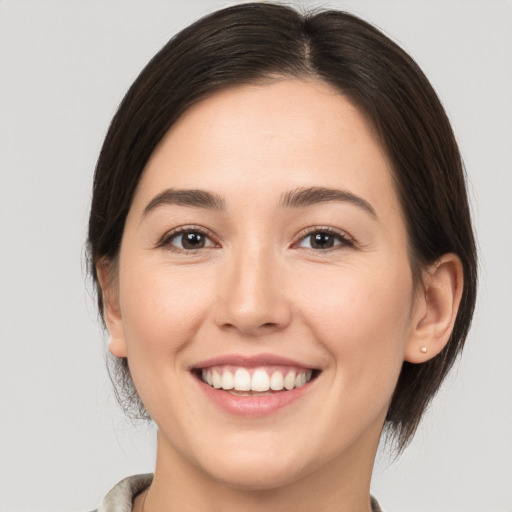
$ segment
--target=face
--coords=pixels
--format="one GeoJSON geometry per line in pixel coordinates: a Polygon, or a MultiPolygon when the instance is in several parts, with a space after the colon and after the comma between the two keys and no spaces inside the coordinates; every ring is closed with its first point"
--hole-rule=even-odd
{"type": "Polygon", "coordinates": [[[407,234],[385,154],[366,120],[348,99],[325,84],[284,79],[267,85],[237,87],[218,93],[189,109],[166,135],[147,164],[127,218],[117,270],[115,299],[107,305],[107,319],[112,337],[111,351],[127,358],[140,397],[159,428],[158,455],[195,467],[209,478],[243,488],[263,489],[291,483],[307,476],[335,471],[355,460],[372,461],[385,416],[401,368],[414,320],[415,296],[407,248],[407,234]]]}

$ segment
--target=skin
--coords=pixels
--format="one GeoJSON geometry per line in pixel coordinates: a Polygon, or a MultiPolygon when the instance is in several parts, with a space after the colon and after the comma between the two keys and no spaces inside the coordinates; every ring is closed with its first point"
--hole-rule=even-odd
{"type": "Polygon", "coordinates": [[[437,354],[449,338],[462,288],[462,273],[457,256],[447,255],[425,272],[423,286],[413,284],[407,247],[407,234],[386,155],[365,118],[348,99],[323,83],[281,79],[262,86],[242,86],[222,91],[190,108],[169,131],[148,162],[129,211],[114,278],[107,262],[98,268],[106,301],[106,319],[111,334],[110,351],[118,357],[127,357],[139,395],[159,429],[155,478],[147,495],[138,497],[134,510],[140,510],[143,497],[146,511],[315,510],[368,511],[372,467],[385,416],[404,359],[420,363],[437,354]],[[201,392],[190,367],[202,360],[227,354],[255,355],[263,353],[287,357],[321,371],[300,399],[274,413],[259,417],[236,416],[220,409],[201,392]],[[300,187],[327,187],[350,192],[368,203],[375,214],[352,201],[327,201],[299,207],[282,207],[281,196],[300,187]],[[225,202],[223,210],[172,204],[161,205],[144,214],[147,205],[159,194],[169,189],[202,189],[216,194],[225,202]],[[209,234],[205,247],[193,251],[180,248],[180,236],[168,236],[183,225],[193,231],[200,227],[209,234]],[[332,248],[312,247],[311,232],[335,231],[332,248]],[[421,353],[420,346],[428,346],[428,354],[421,353]]]}

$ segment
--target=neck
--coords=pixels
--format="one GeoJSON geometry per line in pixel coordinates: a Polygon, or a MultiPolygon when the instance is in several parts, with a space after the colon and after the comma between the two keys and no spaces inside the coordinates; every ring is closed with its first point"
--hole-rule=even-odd
{"type": "Polygon", "coordinates": [[[290,482],[285,482],[270,489],[268,485],[260,489],[257,484],[252,487],[233,486],[206,473],[177,452],[161,433],[158,434],[157,461],[153,483],[147,495],[140,497],[138,510],[145,499],[144,512],[170,512],[178,510],[182,512],[206,512],[235,511],[254,512],[264,510],[275,511],[279,510],[310,511],[371,512],[370,497],[370,484],[372,470],[380,432],[380,428],[376,437],[374,432],[367,432],[361,440],[340,456],[290,482]]]}

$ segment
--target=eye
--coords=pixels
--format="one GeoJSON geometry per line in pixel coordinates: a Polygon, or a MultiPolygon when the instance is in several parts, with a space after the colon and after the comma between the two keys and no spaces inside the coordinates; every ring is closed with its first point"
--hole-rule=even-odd
{"type": "Polygon", "coordinates": [[[166,234],[159,245],[164,246],[172,250],[179,251],[191,251],[216,246],[205,232],[197,228],[181,228],[170,233],[166,234]]]}
{"type": "Polygon", "coordinates": [[[338,246],[346,246],[351,247],[355,244],[347,235],[331,229],[321,228],[323,229],[316,229],[300,239],[298,246],[301,247],[317,250],[327,250],[332,249],[338,246]]]}

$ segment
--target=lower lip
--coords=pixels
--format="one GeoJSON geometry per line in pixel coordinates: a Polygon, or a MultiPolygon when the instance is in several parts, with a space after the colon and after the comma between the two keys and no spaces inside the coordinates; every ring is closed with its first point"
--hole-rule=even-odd
{"type": "Polygon", "coordinates": [[[313,382],[313,380],[300,387],[292,390],[273,393],[266,395],[260,395],[244,396],[232,394],[228,391],[225,391],[213,388],[198,378],[194,377],[203,393],[216,405],[228,413],[241,416],[263,416],[272,414],[295,402],[305,395],[309,390],[313,382]]]}

